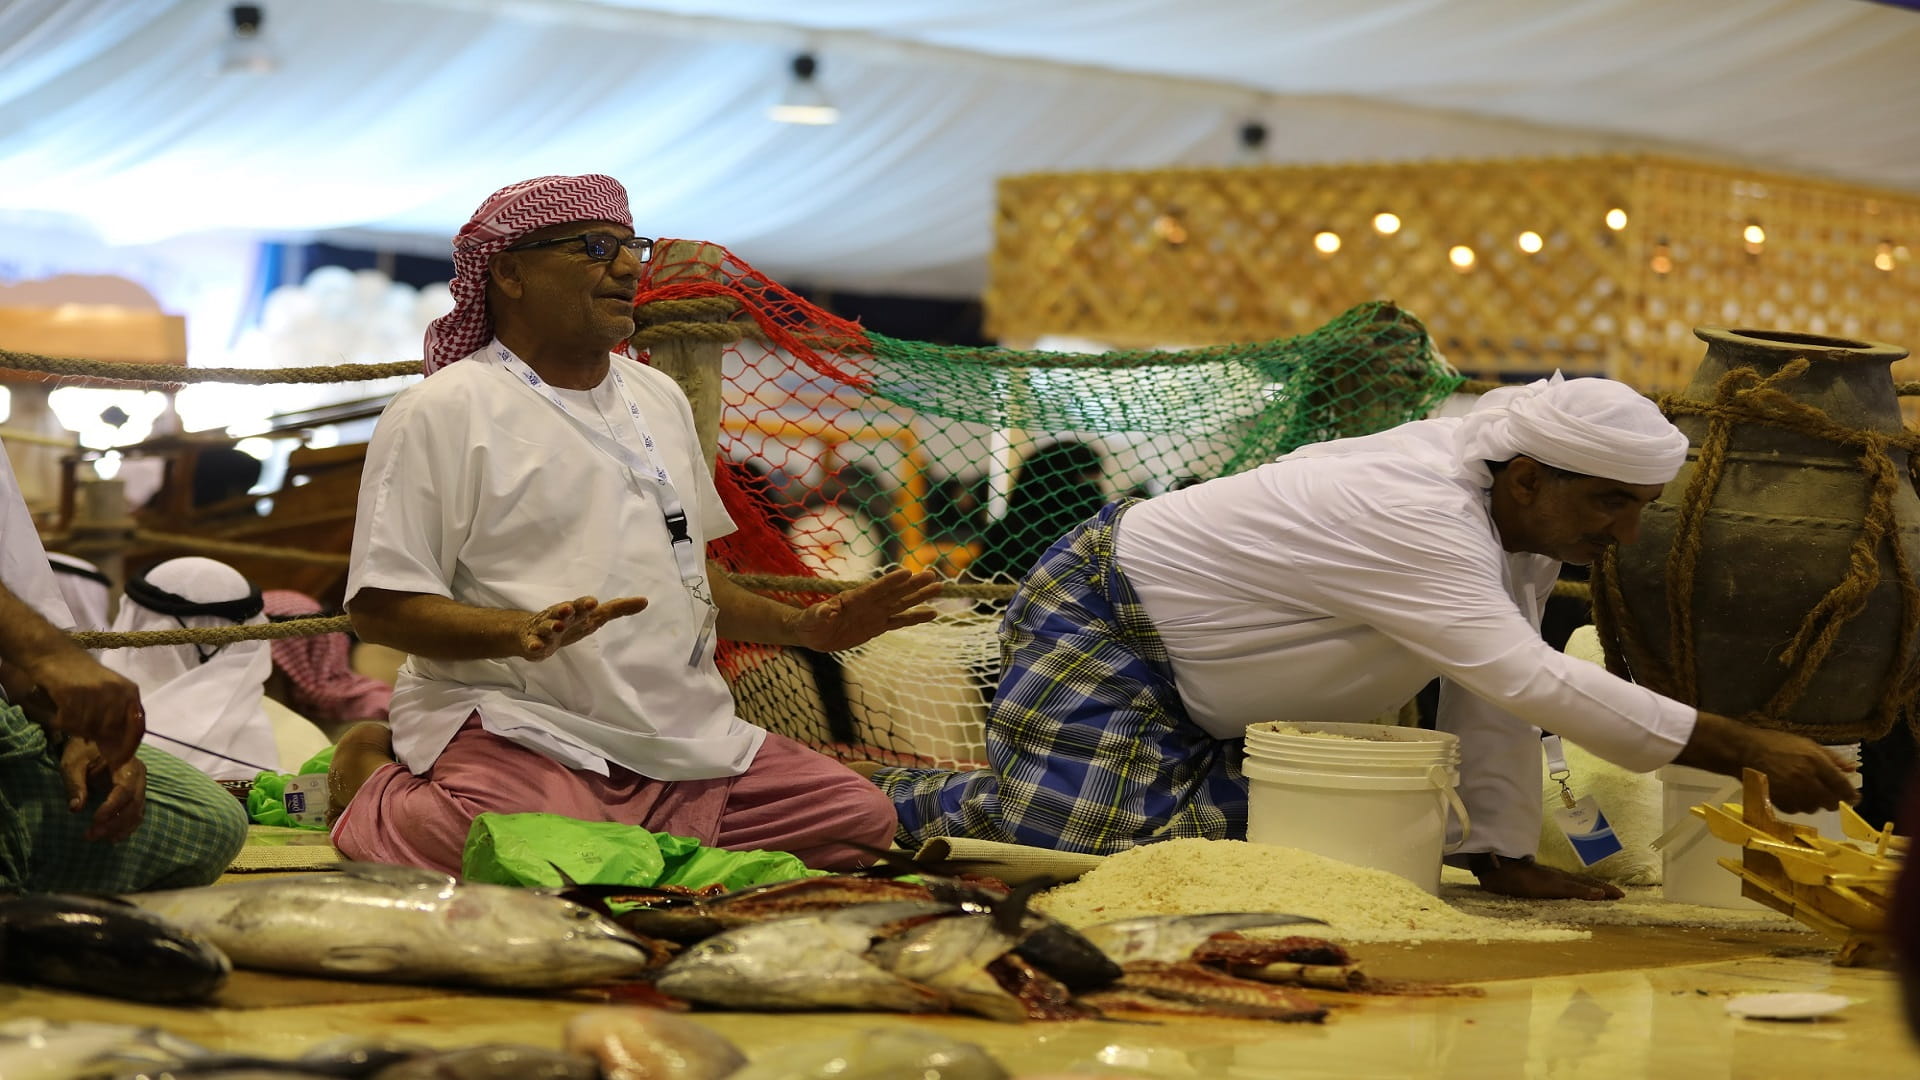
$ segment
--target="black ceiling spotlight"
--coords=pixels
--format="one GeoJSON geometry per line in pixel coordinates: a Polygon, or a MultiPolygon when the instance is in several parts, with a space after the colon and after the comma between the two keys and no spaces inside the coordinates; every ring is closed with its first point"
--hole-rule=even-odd
{"type": "Polygon", "coordinates": [[[1250,120],[1245,122],[1240,126],[1238,134],[1241,147],[1249,151],[1258,152],[1264,147],[1268,136],[1268,130],[1265,124],[1258,120],[1250,120]]]}
{"type": "Polygon", "coordinates": [[[229,9],[231,30],[220,51],[218,69],[221,74],[248,75],[260,75],[270,73],[278,69],[278,60],[263,34],[264,10],[261,4],[234,4],[229,9]]]}
{"type": "Polygon", "coordinates": [[[783,123],[809,125],[830,125],[838,120],[838,110],[827,98],[815,78],[819,64],[814,54],[802,51],[793,57],[790,65],[792,76],[787,89],[780,102],[770,107],[768,114],[771,119],[783,123]]]}

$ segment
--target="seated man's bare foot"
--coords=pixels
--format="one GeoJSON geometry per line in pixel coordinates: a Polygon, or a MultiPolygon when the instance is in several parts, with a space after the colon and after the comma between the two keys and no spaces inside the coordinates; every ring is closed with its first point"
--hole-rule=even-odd
{"type": "Polygon", "coordinates": [[[871,779],[876,772],[888,767],[885,763],[870,761],[857,761],[847,763],[847,767],[864,778],[871,779]]]}
{"type": "Polygon", "coordinates": [[[390,727],[385,723],[369,721],[357,724],[342,735],[336,746],[335,753],[328,771],[329,805],[326,822],[330,829],[367,779],[381,766],[395,762],[390,727]]]}
{"type": "Polygon", "coordinates": [[[1574,899],[1596,901],[1620,899],[1625,895],[1617,886],[1597,879],[1542,866],[1530,859],[1517,859],[1481,854],[1470,858],[1470,864],[1484,890],[1495,894],[1528,899],[1574,899]]]}

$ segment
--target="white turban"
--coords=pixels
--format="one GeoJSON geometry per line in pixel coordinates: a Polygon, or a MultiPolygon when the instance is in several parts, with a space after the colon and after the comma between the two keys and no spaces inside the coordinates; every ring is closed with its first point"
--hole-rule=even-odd
{"type": "MultiPolygon", "coordinates": [[[[262,704],[264,686],[273,669],[269,642],[255,639],[218,646],[182,645],[106,650],[100,661],[139,685],[151,744],[219,779],[252,780],[259,772],[277,769],[279,757],[272,724],[262,704]]],[[[112,630],[131,631],[266,624],[260,592],[238,571],[213,559],[187,557],[162,562],[142,577],[130,578],[112,630]]]]}
{"type": "Polygon", "coordinates": [[[1458,442],[1461,467],[1484,487],[1493,481],[1485,463],[1507,461],[1520,454],[1559,469],[1629,484],[1658,485],[1671,481],[1685,462],[1690,442],[1651,401],[1625,384],[1601,378],[1563,379],[1557,372],[1552,378],[1488,392],[1462,422],[1458,442]]]}
{"type": "Polygon", "coordinates": [[[60,591],[72,616],[75,629],[90,631],[108,630],[111,583],[94,563],[63,553],[48,552],[47,557],[60,591]]]}

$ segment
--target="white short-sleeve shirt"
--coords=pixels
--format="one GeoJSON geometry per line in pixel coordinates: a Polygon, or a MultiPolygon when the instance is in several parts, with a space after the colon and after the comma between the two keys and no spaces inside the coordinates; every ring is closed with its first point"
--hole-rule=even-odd
{"type": "MultiPolygon", "coordinates": [[[[679,578],[658,496],[588,438],[545,396],[513,377],[488,347],[399,393],[383,415],[369,446],[359,501],[347,596],[367,587],[443,596],[476,607],[537,611],[575,597],[647,596],[650,606],[536,662],[518,659],[450,661],[412,657],[400,671],[391,708],[395,751],[414,773],[426,772],[462,723],[477,709],[485,728],[579,769],[605,773],[609,762],[657,780],[704,779],[741,774],[749,767],[765,733],[740,719],[708,644],[697,665],[689,665],[706,611],[679,578]]],[[[617,355],[613,359],[686,509],[695,549],[734,530],[703,460],[688,403],[671,377],[617,355]]],[[[557,391],[574,416],[632,447],[640,442],[612,375],[591,391],[557,391]]]]}
{"type": "Polygon", "coordinates": [[[1457,418],[1415,422],[1374,436],[1320,444],[1247,472],[1161,496],[1128,510],[1118,528],[1117,559],[1169,651],[1179,693],[1193,721],[1220,739],[1239,738],[1249,724],[1269,721],[1364,722],[1401,705],[1437,674],[1452,684],[1442,699],[1440,726],[1462,737],[1462,794],[1474,817],[1472,850],[1532,853],[1541,817],[1538,729],[1556,731],[1624,768],[1645,771],[1671,762],[1691,734],[1695,710],[1552,649],[1537,631],[1559,564],[1547,557],[1504,551],[1491,516],[1489,495],[1465,477],[1456,449],[1457,418]]]}

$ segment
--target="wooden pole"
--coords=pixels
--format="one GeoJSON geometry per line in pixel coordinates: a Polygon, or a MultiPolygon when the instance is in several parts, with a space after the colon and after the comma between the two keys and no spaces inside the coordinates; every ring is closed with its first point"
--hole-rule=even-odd
{"type": "MultiPolygon", "coordinates": [[[[717,457],[722,399],[722,358],[726,347],[720,342],[692,339],[677,339],[656,343],[649,349],[652,365],[676,380],[690,403],[703,454],[711,469],[717,457]]],[[[689,279],[716,279],[723,250],[719,246],[696,241],[672,240],[657,248],[652,257],[660,267],[649,280],[654,286],[689,279]]],[[[677,321],[721,321],[717,316],[691,318],[676,316],[677,321]]]]}
{"type": "Polygon", "coordinates": [[[135,525],[129,510],[122,481],[117,477],[109,479],[92,477],[78,480],[73,520],[68,538],[62,546],[65,552],[93,563],[113,584],[113,592],[117,597],[125,580],[125,553],[130,544],[135,525]]]}

